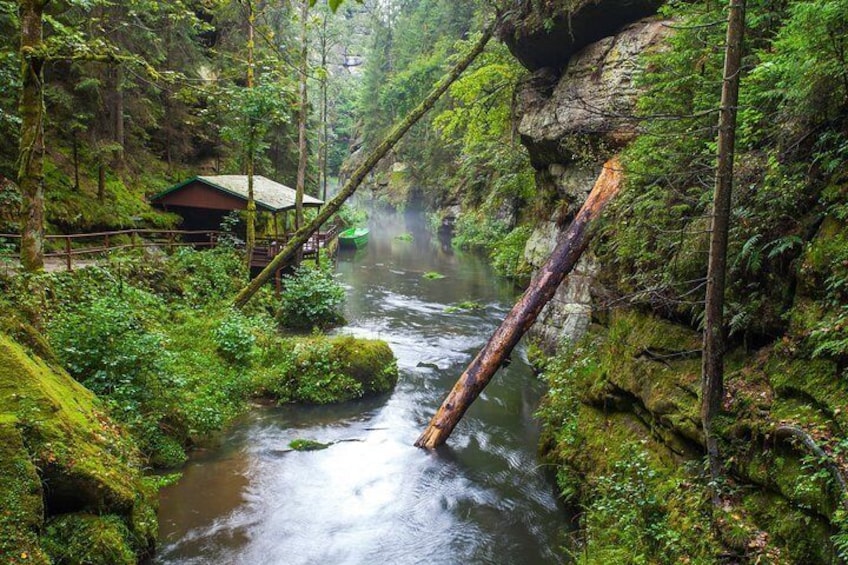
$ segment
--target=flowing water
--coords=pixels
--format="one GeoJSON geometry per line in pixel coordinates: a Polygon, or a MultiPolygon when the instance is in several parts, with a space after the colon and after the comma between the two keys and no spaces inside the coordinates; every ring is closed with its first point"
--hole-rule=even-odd
{"type": "Polygon", "coordinates": [[[412,445],[450,387],[508,310],[516,294],[510,283],[496,277],[481,260],[430,240],[420,214],[372,218],[368,249],[340,258],[338,269],[348,289],[347,317],[350,323],[340,332],[387,340],[398,359],[401,380],[392,394],[342,406],[258,408],[237,423],[215,450],[194,455],[179,483],[162,491],[158,563],[332,564],[559,563],[567,528],[564,511],[556,503],[553,484],[541,469],[535,455],[538,433],[533,417],[541,391],[521,351],[514,352],[512,363],[498,374],[455,431],[447,447],[431,453],[412,445]],[[285,451],[296,437],[336,443],[323,451],[305,452],[285,451]],[[445,309],[462,301],[477,302],[480,309],[450,313],[445,309]],[[427,280],[422,275],[432,270],[446,276],[440,280],[427,280]],[[414,236],[412,242],[395,239],[405,232],[414,236]]]}

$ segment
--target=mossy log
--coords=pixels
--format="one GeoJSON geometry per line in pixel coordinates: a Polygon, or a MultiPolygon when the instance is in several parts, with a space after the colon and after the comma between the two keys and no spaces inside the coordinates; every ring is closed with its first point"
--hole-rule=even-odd
{"type": "Polygon", "coordinates": [[[484,347],[459,379],[425,430],[414,444],[419,447],[431,449],[444,444],[463,415],[503,364],[524,334],[529,330],[544,307],[551,299],[564,278],[574,267],[589,244],[591,224],[599,217],[605,206],[619,192],[622,176],[619,159],[615,157],[606,163],[588,198],[545,264],[531,282],[528,288],[484,347]]]}

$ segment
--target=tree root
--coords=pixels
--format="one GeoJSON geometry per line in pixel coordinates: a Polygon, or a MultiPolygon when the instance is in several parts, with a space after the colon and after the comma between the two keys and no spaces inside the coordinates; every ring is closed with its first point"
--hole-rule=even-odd
{"type": "Polygon", "coordinates": [[[774,432],[776,440],[794,440],[800,442],[809,452],[820,460],[831,473],[839,487],[842,495],[841,499],[841,503],[844,509],[848,512],[848,480],[840,467],[828,453],[822,449],[808,433],[798,426],[786,424],[776,425],[774,432]]]}

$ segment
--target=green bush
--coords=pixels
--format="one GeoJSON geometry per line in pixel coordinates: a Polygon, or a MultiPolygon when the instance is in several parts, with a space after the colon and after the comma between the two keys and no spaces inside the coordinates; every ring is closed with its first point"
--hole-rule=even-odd
{"type": "Polygon", "coordinates": [[[135,311],[124,298],[110,295],[80,306],[77,310],[65,313],[57,317],[50,326],[50,337],[57,354],[74,377],[96,393],[102,395],[112,395],[119,391],[137,390],[138,394],[130,393],[133,397],[142,395],[141,390],[146,387],[148,379],[156,378],[161,368],[162,337],[145,329],[135,311]]]}
{"type": "Polygon", "coordinates": [[[457,221],[452,245],[461,249],[484,249],[488,251],[495,240],[500,240],[510,232],[508,226],[502,222],[492,219],[481,213],[474,214],[466,213],[460,216],[457,221]]]}
{"type": "Polygon", "coordinates": [[[326,328],[339,323],[343,320],[339,310],[345,299],[345,290],[335,279],[331,273],[325,270],[303,266],[296,270],[295,275],[285,277],[283,281],[284,291],[282,295],[281,304],[278,320],[282,326],[294,329],[326,328]]]}
{"type": "Polygon", "coordinates": [[[256,336],[252,333],[253,327],[250,319],[240,312],[233,310],[220,322],[213,332],[218,351],[228,362],[238,365],[245,365],[249,362],[256,340],[256,336]]]}
{"type": "Polygon", "coordinates": [[[523,275],[529,275],[530,268],[524,260],[524,251],[527,243],[532,233],[532,228],[528,226],[518,226],[494,244],[489,253],[491,263],[495,271],[504,276],[516,278],[523,275]]]}

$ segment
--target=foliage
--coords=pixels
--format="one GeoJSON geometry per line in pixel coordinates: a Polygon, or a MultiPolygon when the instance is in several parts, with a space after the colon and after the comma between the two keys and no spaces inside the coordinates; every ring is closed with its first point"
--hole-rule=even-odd
{"type": "Polygon", "coordinates": [[[501,275],[514,278],[520,278],[529,274],[529,267],[524,260],[524,250],[533,230],[530,225],[523,225],[510,229],[504,221],[493,219],[484,212],[469,212],[461,215],[456,224],[456,233],[451,245],[463,249],[477,249],[486,253],[495,271],[501,275]]]}
{"type": "Polygon", "coordinates": [[[302,265],[293,275],[284,277],[283,283],[284,291],[277,320],[285,327],[296,329],[310,329],[314,327],[327,327],[339,323],[342,319],[339,309],[345,300],[345,291],[329,271],[302,265]]]}
{"type": "MultiPolygon", "coordinates": [[[[749,3],[738,146],[730,239],[727,308],[730,331],[741,338],[780,335],[785,329],[805,245],[828,204],[821,198],[826,187],[844,172],[848,146],[845,142],[846,109],[842,78],[845,66],[832,52],[841,46],[846,17],[843,1],[795,2],[783,6],[759,0],[749,3]]],[[[626,185],[605,216],[601,237],[593,246],[605,268],[602,277],[632,301],[698,324],[703,314],[703,290],[711,189],[714,179],[715,138],[721,78],[724,27],[713,23],[724,20],[724,6],[671,2],[663,10],[681,23],[666,48],[644,56],[645,72],[637,79],[645,91],[636,104],[644,132],[625,152],[626,185]]]]}
{"type": "Polygon", "coordinates": [[[460,216],[456,223],[455,234],[451,244],[460,249],[472,249],[476,248],[488,250],[493,242],[504,238],[509,232],[508,226],[502,221],[490,217],[482,213],[468,213],[460,216]]]}
{"type": "Polygon", "coordinates": [[[337,214],[337,216],[345,226],[349,226],[354,227],[366,224],[368,219],[368,212],[364,207],[348,204],[344,204],[337,214]]]}
{"type": "Polygon", "coordinates": [[[524,260],[524,250],[532,232],[530,226],[518,226],[490,248],[489,254],[492,266],[497,273],[510,277],[518,277],[522,275],[529,275],[529,267],[524,260]]]}
{"type": "Polygon", "coordinates": [[[215,329],[213,333],[218,351],[228,362],[239,365],[245,365],[249,362],[256,339],[252,332],[253,326],[252,321],[239,311],[233,311],[228,313],[215,329]]]}

